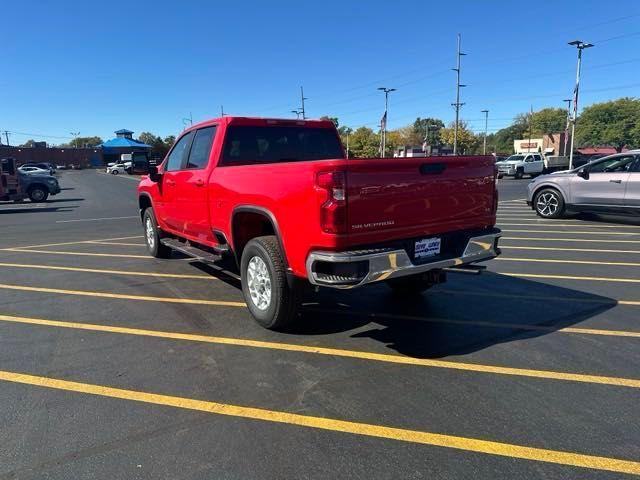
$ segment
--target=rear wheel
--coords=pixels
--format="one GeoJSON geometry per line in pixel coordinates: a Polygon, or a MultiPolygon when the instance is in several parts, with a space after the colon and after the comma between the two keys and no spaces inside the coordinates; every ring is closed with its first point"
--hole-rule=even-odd
{"type": "Polygon", "coordinates": [[[518,168],[515,173],[514,178],[517,179],[522,179],[524,174],[524,172],[522,168],[518,168]]]}
{"type": "Polygon", "coordinates": [[[29,197],[32,202],[43,202],[47,200],[49,193],[44,187],[37,185],[39,186],[34,186],[29,189],[28,194],[29,197]]]}
{"type": "Polygon", "coordinates": [[[112,172],[110,172],[114,175],[117,175],[119,172],[116,170],[112,170],[112,172]]]}
{"type": "Polygon", "coordinates": [[[537,193],[534,200],[534,207],[536,212],[540,217],[547,218],[559,218],[563,215],[565,208],[564,200],[560,192],[554,189],[546,188],[537,193]]]}
{"type": "Polygon", "coordinates": [[[248,242],[243,251],[241,261],[241,281],[243,294],[248,307],[255,320],[262,326],[268,329],[278,330],[290,325],[297,319],[298,307],[302,299],[302,289],[299,285],[290,286],[287,280],[285,263],[276,236],[263,236],[255,238],[248,242]]]}
{"type": "Polygon", "coordinates": [[[144,211],[143,218],[143,222],[145,241],[149,252],[153,257],[160,258],[169,258],[171,255],[172,249],[168,247],[160,242],[160,232],[152,208],[148,208],[144,211]]]}

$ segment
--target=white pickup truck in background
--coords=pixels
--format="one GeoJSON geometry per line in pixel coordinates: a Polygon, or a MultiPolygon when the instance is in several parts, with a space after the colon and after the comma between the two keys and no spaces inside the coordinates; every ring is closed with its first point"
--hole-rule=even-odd
{"type": "Polygon", "coordinates": [[[557,171],[565,170],[569,168],[569,157],[565,156],[545,156],[540,153],[522,153],[511,155],[506,159],[496,163],[498,170],[498,178],[502,178],[505,176],[512,176],[516,179],[521,179],[525,175],[532,177],[557,171]]]}

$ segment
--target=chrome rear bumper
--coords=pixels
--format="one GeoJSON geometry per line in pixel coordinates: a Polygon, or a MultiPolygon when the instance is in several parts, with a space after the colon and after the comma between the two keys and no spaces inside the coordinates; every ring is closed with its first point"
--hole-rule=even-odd
{"type": "Polygon", "coordinates": [[[405,276],[423,273],[433,270],[460,266],[493,258],[499,255],[500,251],[497,246],[501,233],[498,231],[470,238],[461,256],[424,263],[414,264],[404,249],[374,249],[350,252],[338,252],[314,251],[309,254],[306,264],[306,268],[309,281],[314,285],[344,289],[358,287],[370,283],[405,276]],[[323,264],[344,267],[345,273],[321,273],[323,264]]]}

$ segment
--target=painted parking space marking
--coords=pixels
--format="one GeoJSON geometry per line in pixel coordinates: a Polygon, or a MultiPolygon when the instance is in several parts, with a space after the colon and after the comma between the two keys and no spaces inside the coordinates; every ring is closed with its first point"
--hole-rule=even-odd
{"type": "MultiPolygon", "coordinates": [[[[536,226],[547,227],[570,227],[593,228],[631,228],[636,229],[640,228],[639,226],[606,225],[592,224],[576,223],[570,224],[564,223],[552,223],[548,222],[542,223],[541,222],[535,223],[536,221],[532,219],[532,223],[512,223],[498,222],[498,225],[509,226],[523,226],[532,227],[536,226]]],[[[635,232],[627,232],[631,233],[635,234],[635,232]]]]}
{"type": "Polygon", "coordinates": [[[59,220],[54,223],[64,223],[83,222],[98,221],[102,221],[115,220],[141,218],[137,215],[132,216],[109,217],[82,219],[59,220]]]}
{"type": "MultiPolygon", "coordinates": [[[[640,250],[624,250],[606,249],[584,248],[570,248],[562,247],[560,250],[563,252],[569,251],[574,252],[608,253],[640,254],[640,250]]],[[[505,245],[501,244],[500,247],[502,249],[527,250],[536,250],[551,251],[558,252],[559,250],[557,247],[549,247],[527,246],[519,246],[505,245]]]]}
{"type": "Polygon", "coordinates": [[[640,300],[631,300],[607,298],[577,297],[554,296],[548,295],[532,295],[501,293],[496,293],[492,291],[472,291],[466,290],[462,291],[458,290],[441,289],[431,291],[430,295],[436,295],[440,294],[445,295],[475,296],[482,297],[504,299],[513,299],[535,301],[552,301],[578,303],[585,304],[583,303],[606,305],[614,306],[618,305],[631,306],[640,306],[640,300]]]}
{"type": "Polygon", "coordinates": [[[142,243],[136,243],[116,242],[94,241],[90,241],[85,243],[90,244],[106,245],[121,246],[127,246],[142,247],[146,247],[146,244],[142,243]]]}
{"type": "MultiPolygon", "coordinates": [[[[530,241],[563,242],[580,242],[603,243],[640,243],[640,240],[627,240],[605,239],[592,239],[570,238],[559,238],[537,237],[502,237],[502,240],[517,241],[530,241]]],[[[557,232],[560,233],[579,233],[577,232],[557,232]]],[[[538,231],[534,233],[542,233],[538,231]]],[[[608,233],[607,231],[602,233],[608,233]]]]}
{"type": "Polygon", "coordinates": [[[628,236],[637,235],[640,233],[632,232],[614,232],[606,231],[608,232],[589,231],[549,230],[535,230],[513,229],[503,229],[502,232],[519,233],[549,233],[572,234],[601,235],[626,235],[628,236]]]}
{"type": "Polygon", "coordinates": [[[356,350],[350,350],[316,346],[312,346],[226,337],[221,337],[151,330],[74,322],[66,322],[50,320],[0,315],[0,321],[64,328],[123,334],[207,343],[314,354],[423,367],[448,369],[481,373],[575,382],[633,388],[640,388],[640,379],[626,378],[553,371],[529,369],[430,359],[417,358],[392,354],[385,354],[356,350]]]}
{"type": "Polygon", "coordinates": [[[20,249],[41,248],[53,246],[57,246],[74,245],[94,242],[95,241],[126,240],[140,238],[144,237],[141,235],[135,235],[133,236],[117,237],[86,240],[76,241],[72,241],[53,243],[33,245],[10,247],[12,248],[4,248],[0,250],[20,249]]]}
{"type": "Polygon", "coordinates": [[[582,276],[557,275],[553,274],[537,274],[521,273],[499,272],[495,272],[503,275],[521,278],[553,279],[566,280],[586,281],[620,283],[640,283],[640,278],[633,279],[629,278],[614,278],[604,277],[582,276]]]}
{"type": "Polygon", "coordinates": [[[62,289],[18,285],[0,284],[0,289],[60,294],[115,299],[136,300],[154,302],[178,303],[223,306],[234,307],[246,307],[245,302],[224,301],[197,299],[192,299],[133,295],[104,292],[70,290],[62,289]]]}
{"type": "Polygon", "coordinates": [[[25,264],[5,263],[0,263],[0,267],[44,270],[63,271],[117,275],[154,277],[166,278],[187,279],[212,280],[218,280],[216,277],[204,274],[181,274],[154,272],[147,272],[131,271],[89,268],[61,266],[25,264]]]}
{"type": "Polygon", "coordinates": [[[503,261],[519,262],[542,263],[573,264],[586,265],[596,265],[619,266],[625,266],[638,267],[640,266],[640,262],[614,262],[610,261],[574,260],[552,259],[523,258],[506,257],[501,256],[492,260],[503,261]]]}
{"type": "Polygon", "coordinates": [[[0,371],[0,381],[97,396],[171,407],[239,418],[263,421],[385,439],[513,458],[591,469],[631,474],[640,474],[640,462],[571,452],[544,449],[494,441],[371,424],[264,409],[154,393],[116,388],[108,386],[70,381],[9,371],[0,371]]]}
{"type": "Polygon", "coordinates": [[[4,251],[24,253],[32,253],[56,255],[81,256],[110,257],[108,258],[133,258],[154,260],[155,258],[149,255],[122,254],[120,253],[102,253],[84,252],[62,251],[28,249],[16,248],[5,248],[4,251]]]}

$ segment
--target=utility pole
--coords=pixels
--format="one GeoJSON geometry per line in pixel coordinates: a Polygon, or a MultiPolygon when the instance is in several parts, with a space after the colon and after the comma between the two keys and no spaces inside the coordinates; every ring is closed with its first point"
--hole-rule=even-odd
{"type": "Polygon", "coordinates": [[[565,130],[564,147],[563,151],[563,155],[567,156],[567,151],[569,136],[569,129],[571,122],[571,107],[572,99],[564,99],[563,102],[567,103],[567,118],[565,130]]]}
{"type": "Polygon", "coordinates": [[[460,83],[461,65],[461,56],[467,55],[461,52],[461,36],[459,33],[457,36],[457,57],[456,68],[451,69],[456,72],[456,102],[451,105],[455,108],[454,144],[453,149],[453,154],[456,155],[457,153],[458,133],[459,125],[459,115],[460,107],[465,104],[460,102],[460,88],[467,86],[460,83]]]}
{"type": "Polygon", "coordinates": [[[349,159],[349,130],[347,127],[346,132],[346,159],[349,159]]]}
{"type": "Polygon", "coordinates": [[[384,158],[386,157],[386,135],[388,116],[388,97],[390,92],[396,91],[396,88],[379,87],[378,90],[384,92],[385,96],[385,107],[383,116],[381,122],[381,134],[382,138],[381,145],[381,157],[384,158]]]}
{"type": "Polygon", "coordinates": [[[221,113],[221,117],[224,117],[225,115],[224,111],[224,107],[222,104],[220,107],[221,113]]]}
{"type": "Polygon", "coordinates": [[[480,112],[485,114],[485,125],[483,143],[483,155],[486,155],[487,140],[488,124],[488,116],[489,110],[485,109],[480,112]]]}
{"type": "Polygon", "coordinates": [[[578,52],[577,58],[576,79],[576,84],[574,89],[573,104],[572,126],[570,151],[569,158],[569,170],[573,169],[573,153],[574,147],[575,127],[577,119],[578,103],[579,88],[582,57],[582,51],[587,48],[593,47],[594,45],[590,43],[586,43],[579,40],[575,40],[568,43],[568,44],[576,47],[578,52]]]}
{"type": "Polygon", "coordinates": [[[10,146],[9,137],[9,133],[6,129],[4,132],[6,141],[6,146],[10,146]]]}
{"type": "Polygon", "coordinates": [[[303,89],[302,85],[300,88],[301,100],[301,109],[302,119],[304,120],[306,119],[305,106],[305,100],[309,99],[305,97],[304,96],[303,89]]]}

